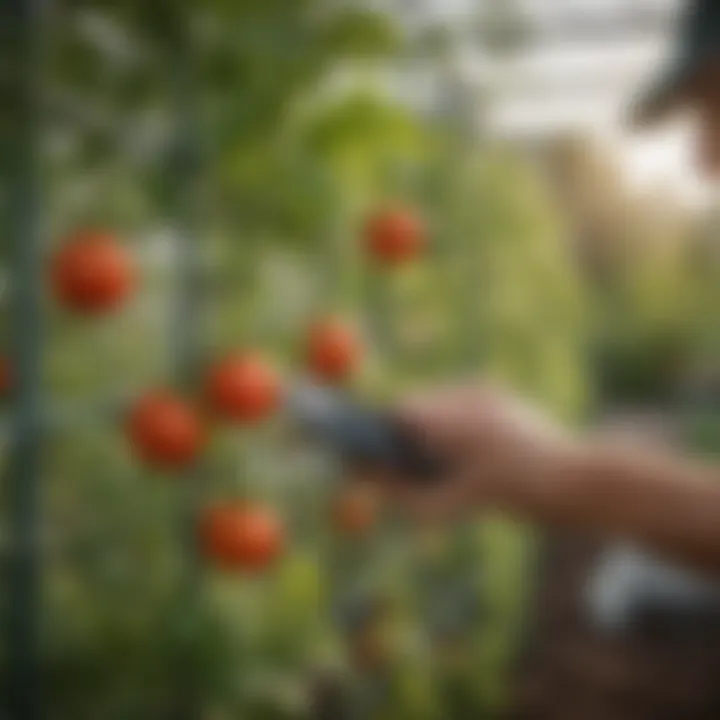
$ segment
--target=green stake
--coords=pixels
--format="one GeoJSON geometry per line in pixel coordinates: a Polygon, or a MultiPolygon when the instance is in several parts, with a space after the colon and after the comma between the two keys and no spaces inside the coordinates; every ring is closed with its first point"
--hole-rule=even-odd
{"type": "Polygon", "coordinates": [[[13,437],[6,480],[8,546],[4,582],[8,594],[5,622],[5,639],[7,643],[5,713],[10,720],[36,720],[41,715],[41,691],[39,685],[39,631],[38,627],[40,558],[38,515],[39,511],[41,430],[40,424],[42,331],[41,326],[41,190],[39,152],[41,124],[39,105],[41,87],[43,5],[36,0],[18,0],[2,4],[1,30],[7,31],[0,41],[5,51],[4,67],[12,70],[3,77],[8,83],[5,110],[7,117],[7,145],[1,148],[7,160],[8,176],[8,235],[10,239],[12,294],[12,325],[11,340],[14,383],[13,394],[13,437]]]}

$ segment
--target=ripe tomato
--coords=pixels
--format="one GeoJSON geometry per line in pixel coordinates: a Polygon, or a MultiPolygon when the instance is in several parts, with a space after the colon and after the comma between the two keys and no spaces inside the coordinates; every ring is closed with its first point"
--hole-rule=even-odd
{"type": "Polygon", "coordinates": [[[395,265],[410,260],[418,255],[422,250],[426,240],[424,227],[420,218],[409,209],[397,208],[393,208],[380,211],[370,217],[367,222],[365,231],[367,248],[372,257],[384,264],[395,265]]]}
{"type": "Polygon", "coordinates": [[[84,231],[72,236],[52,258],[50,270],[52,287],[57,298],[63,305],[76,312],[86,314],[98,314],[116,309],[126,300],[136,281],[136,270],[131,256],[112,234],[101,231],[84,231]]]}
{"type": "Polygon", "coordinates": [[[333,525],[340,532],[353,535],[360,535],[370,530],[376,522],[378,509],[376,498],[370,493],[362,489],[354,488],[340,493],[333,501],[331,510],[333,525]]]}
{"type": "Polygon", "coordinates": [[[283,527],[279,518],[271,509],[237,502],[235,503],[219,504],[206,508],[202,515],[199,526],[201,548],[208,559],[223,569],[239,571],[256,572],[265,568],[278,558],[284,548],[284,536],[283,527]]]}
{"type": "Polygon", "coordinates": [[[130,440],[136,452],[147,464],[161,469],[176,470],[189,466],[196,460],[204,445],[205,437],[204,429],[196,411],[183,399],[169,392],[157,391],[143,396],[132,408],[128,418],[127,431],[130,440]]]}
{"type": "Polygon", "coordinates": [[[0,356],[0,396],[5,396],[10,391],[12,384],[12,372],[9,359],[5,356],[0,356]]]}
{"type": "Polygon", "coordinates": [[[221,360],[210,369],[206,383],[206,395],[212,410],[219,415],[229,420],[240,423],[248,423],[260,421],[272,413],[280,403],[281,391],[280,380],[275,370],[256,353],[235,353],[221,360]]]}
{"type": "Polygon", "coordinates": [[[355,368],[358,364],[362,351],[359,339],[353,328],[337,319],[330,318],[321,321],[312,326],[308,334],[307,351],[307,363],[311,372],[319,378],[331,382],[339,381],[347,377],[355,368]]]}

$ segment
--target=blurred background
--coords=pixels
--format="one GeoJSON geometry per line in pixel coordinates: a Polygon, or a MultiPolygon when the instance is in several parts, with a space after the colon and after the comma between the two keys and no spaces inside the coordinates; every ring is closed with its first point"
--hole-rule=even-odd
{"type": "MultiPolygon", "coordinates": [[[[626,134],[621,120],[634,91],[663,54],[679,3],[665,0],[261,0],[59,0],[45,4],[27,35],[2,21],[4,110],[0,112],[0,170],[3,390],[11,393],[6,364],[12,350],[13,284],[27,282],[12,267],[11,238],[24,211],[41,238],[42,267],[78,230],[100,229],[118,239],[139,265],[139,282],[121,311],[94,320],[70,311],[42,289],[41,403],[53,426],[36,448],[41,466],[27,476],[12,453],[10,403],[3,419],[3,556],[14,555],[10,522],[36,536],[40,601],[28,605],[10,576],[0,587],[8,638],[18,623],[38,642],[37,675],[26,675],[50,719],[243,718],[360,718],[425,719],[499,717],[513,696],[512,668],[522,652],[533,610],[539,537],[536,531],[494,516],[441,531],[411,527],[348,494],[333,459],[291,437],[281,420],[216,428],[201,460],[192,472],[162,473],[137,460],[116,417],[116,408],[135,393],[179,383],[193,393],[195,369],[231,348],[259,348],[290,378],[301,371],[307,325],[329,314],[356,328],[366,350],[351,384],[368,398],[389,399],[410,387],[486,373],[509,384],[570,424],[598,422],[664,431],[706,453],[720,446],[719,207],[691,167],[687,130],[681,122],[639,138],[626,134]],[[194,508],[238,498],[272,508],[283,523],[283,556],[260,574],[222,570],[199,557],[191,524],[194,508]],[[389,202],[422,219],[428,237],[424,253],[392,268],[367,256],[363,242],[367,216],[389,202]],[[37,508],[19,520],[9,487],[27,481],[38,489],[37,508]],[[33,114],[13,113],[13,94],[25,86],[33,114]]],[[[18,666],[6,651],[0,669],[7,679],[18,666]]]]}

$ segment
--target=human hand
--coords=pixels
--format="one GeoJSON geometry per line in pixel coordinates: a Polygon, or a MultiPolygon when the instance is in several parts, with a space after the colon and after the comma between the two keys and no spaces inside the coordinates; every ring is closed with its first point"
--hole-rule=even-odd
{"type": "Polygon", "coordinates": [[[445,519],[485,505],[533,515],[554,500],[562,468],[573,452],[574,442],[548,419],[518,398],[495,387],[480,385],[457,387],[426,392],[400,402],[394,414],[404,429],[421,443],[428,452],[442,460],[447,470],[437,481],[420,484],[412,478],[373,474],[369,479],[385,494],[415,515],[427,519],[445,519]]]}

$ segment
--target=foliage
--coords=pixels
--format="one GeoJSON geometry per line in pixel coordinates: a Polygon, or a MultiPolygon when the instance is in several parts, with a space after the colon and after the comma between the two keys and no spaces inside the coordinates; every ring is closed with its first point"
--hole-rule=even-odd
{"type": "MultiPolygon", "coordinates": [[[[371,396],[391,396],[411,386],[485,371],[573,420],[588,402],[582,352],[597,309],[603,348],[620,354],[624,371],[640,355],[638,377],[657,361],[657,339],[705,338],[704,323],[686,329],[682,319],[705,303],[713,285],[696,281],[705,264],[671,252],[644,257],[613,276],[612,301],[597,302],[567,253],[569,233],[535,169],[516,152],[421,117],[382,92],[379,60],[402,58],[402,34],[386,16],[350,2],[258,0],[163,3],[111,0],[69,0],[54,7],[46,160],[48,234],[54,244],[76,225],[99,224],[124,234],[144,268],[142,289],[125,313],[101,323],[87,323],[48,304],[45,391],[64,408],[98,405],[134,390],[168,384],[186,332],[201,344],[200,365],[225,348],[260,344],[288,369],[297,368],[299,337],[318,311],[342,311],[360,322],[370,353],[357,385],[371,396]],[[400,271],[387,274],[364,258],[358,238],[368,211],[387,198],[422,208],[432,238],[428,256],[400,271]],[[179,285],[175,264],[178,234],[188,234],[197,257],[196,323],[184,316],[171,325],[179,285]],[[199,182],[183,183],[187,168],[198,170],[199,182]],[[189,28],[179,22],[184,11],[194,19],[189,28]]],[[[201,469],[190,477],[160,477],[138,467],[110,413],[81,427],[67,426],[52,436],[45,461],[43,527],[46,575],[43,661],[53,718],[156,718],[196,699],[212,718],[308,718],[309,681],[318,667],[335,666],[351,705],[368,708],[368,716],[410,720],[477,717],[506,700],[507,672],[519,639],[531,540],[528,532],[498,519],[428,537],[391,519],[368,537],[347,540],[328,524],[328,490],[338,474],[329,459],[289,441],[282,422],[247,431],[217,433],[201,469]],[[248,580],[193,568],[186,504],[236,496],[258,497],[279,507],[294,540],[287,558],[267,576],[248,580]],[[358,644],[372,639],[385,648],[376,668],[357,668],[358,644]]]]}

